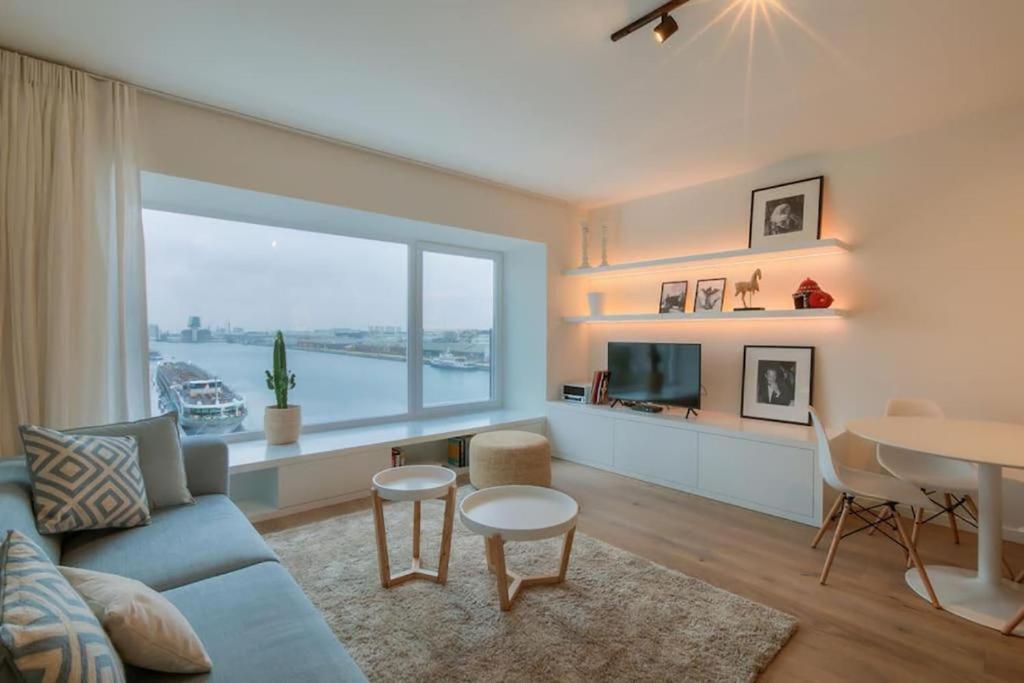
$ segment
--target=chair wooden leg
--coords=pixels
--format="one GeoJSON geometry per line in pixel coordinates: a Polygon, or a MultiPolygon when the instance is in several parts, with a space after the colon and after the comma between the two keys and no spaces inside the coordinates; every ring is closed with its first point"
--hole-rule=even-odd
{"type": "Polygon", "coordinates": [[[920,559],[916,549],[906,532],[900,518],[894,508],[892,511],[892,517],[896,524],[898,533],[902,541],[907,548],[913,562],[926,589],[933,607],[940,608],[940,605],[924,566],[920,559]]]}
{"type": "Polygon", "coordinates": [[[815,548],[816,547],[824,535],[834,519],[837,511],[843,500],[844,496],[840,493],[836,498],[828,514],[823,521],[821,526],[815,536],[810,547],[815,548]]]}
{"type": "Polygon", "coordinates": [[[1005,635],[1010,635],[1023,620],[1024,622],[1024,607],[1021,608],[1006,624],[1002,629],[1002,633],[1005,635]]]}
{"type": "Polygon", "coordinates": [[[449,562],[450,558],[453,529],[453,523],[456,504],[455,502],[457,487],[453,484],[449,489],[445,497],[445,503],[443,527],[439,562],[437,574],[437,582],[441,584],[446,583],[449,562]]]}
{"type": "MultiPolygon", "coordinates": [[[[877,519],[879,523],[883,522],[889,515],[889,508],[883,508],[880,514],[876,515],[877,519]]],[[[877,526],[872,526],[868,531],[868,535],[874,535],[877,530],[877,526]]]]}
{"type": "Polygon", "coordinates": [[[978,520],[978,510],[976,505],[973,499],[970,495],[965,495],[963,501],[964,499],[964,505],[975,519],[978,520]]]}
{"type": "Polygon", "coordinates": [[[382,501],[375,488],[371,493],[373,507],[378,558],[378,565],[381,584],[383,588],[388,588],[390,583],[390,570],[387,545],[382,501]]]}
{"type": "Polygon", "coordinates": [[[956,519],[956,515],[953,509],[954,505],[951,494],[946,493],[944,497],[947,514],[954,539],[954,544],[960,544],[960,538],[956,519]]]}
{"type": "Polygon", "coordinates": [[[832,539],[823,569],[818,582],[823,585],[825,584],[838,547],[846,520],[852,504],[852,497],[842,494],[843,504],[842,509],[832,539]]]}
{"type": "MultiPolygon", "coordinates": [[[[911,544],[916,548],[920,529],[923,524],[923,507],[919,507],[915,509],[913,528],[911,534],[911,544]]],[[[912,565],[911,557],[908,551],[906,559],[906,567],[910,568],[912,565]]]]}

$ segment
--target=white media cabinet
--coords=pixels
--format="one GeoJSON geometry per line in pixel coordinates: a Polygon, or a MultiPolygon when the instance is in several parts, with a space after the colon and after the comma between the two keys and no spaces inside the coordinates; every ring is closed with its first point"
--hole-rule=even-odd
{"type": "Polygon", "coordinates": [[[656,414],[640,413],[627,408],[576,404],[563,401],[547,402],[548,434],[556,457],[811,525],[821,525],[823,483],[818,471],[815,435],[810,427],[739,418],[734,415],[704,411],[696,418],[684,419],[685,412],[677,409],[656,414]]]}
{"type": "Polygon", "coordinates": [[[370,425],[303,434],[297,443],[273,447],[261,440],[229,443],[230,497],[254,522],[368,496],[373,475],[389,466],[392,447],[424,450],[429,460],[415,460],[416,464],[443,464],[446,452],[445,443],[448,438],[497,429],[515,429],[545,433],[545,418],[542,411],[495,410],[484,412],[370,425]]]}

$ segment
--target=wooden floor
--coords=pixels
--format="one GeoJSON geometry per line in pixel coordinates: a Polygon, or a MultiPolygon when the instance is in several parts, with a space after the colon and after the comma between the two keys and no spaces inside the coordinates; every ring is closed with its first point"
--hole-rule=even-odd
{"type": "MultiPolygon", "coordinates": [[[[1024,681],[1024,639],[1002,635],[929,606],[905,585],[902,550],[884,538],[860,534],[843,540],[827,586],[817,584],[829,536],[816,551],[809,548],[813,528],[582,466],[555,461],[554,486],[572,495],[581,504],[580,531],[732,592],[793,614],[801,621],[798,632],[767,670],[761,681],[1024,681]]],[[[961,532],[961,546],[954,545],[948,528],[929,524],[922,532],[918,547],[925,562],[974,567],[975,535],[961,532]]],[[[261,531],[277,530],[369,507],[368,499],[258,524],[261,531]]],[[[1007,556],[1016,569],[1024,568],[1024,546],[1007,543],[1007,556]]]]}

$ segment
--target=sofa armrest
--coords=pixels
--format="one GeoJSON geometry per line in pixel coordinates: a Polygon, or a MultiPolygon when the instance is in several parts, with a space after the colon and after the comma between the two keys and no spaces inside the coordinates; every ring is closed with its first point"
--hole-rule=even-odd
{"type": "Polygon", "coordinates": [[[229,494],[228,448],[226,442],[219,438],[198,436],[183,438],[182,445],[187,483],[190,493],[194,496],[213,494],[229,494]]]}

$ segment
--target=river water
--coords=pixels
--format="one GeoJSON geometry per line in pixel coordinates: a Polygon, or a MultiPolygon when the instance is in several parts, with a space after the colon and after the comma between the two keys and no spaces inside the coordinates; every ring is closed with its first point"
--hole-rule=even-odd
{"type": "MultiPolygon", "coordinates": [[[[407,374],[405,362],[290,349],[287,353],[289,370],[295,373],[297,386],[289,393],[289,402],[302,405],[304,424],[376,417],[404,413],[407,409],[407,374]]],[[[222,378],[229,387],[245,397],[249,413],[242,426],[243,431],[262,430],[263,408],[274,402],[274,395],[266,386],[264,372],[272,368],[272,348],[219,342],[192,344],[150,341],[150,349],[161,353],[164,359],[189,361],[222,378]]],[[[443,369],[426,366],[424,370],[424,401],[427,405],[457,401],[480,401],[488,399],[490,390],[490,372],[443,369]]],[[[153,412],[159,412],[157,391],[151,384],[153,412]]],[[[151,361],[151,372],[157,363],[151,361]]]]}

